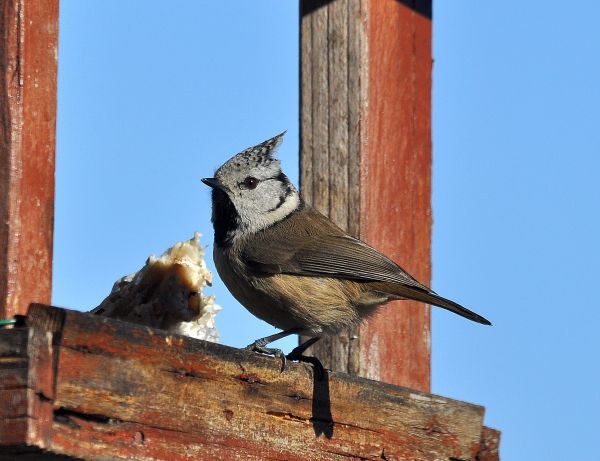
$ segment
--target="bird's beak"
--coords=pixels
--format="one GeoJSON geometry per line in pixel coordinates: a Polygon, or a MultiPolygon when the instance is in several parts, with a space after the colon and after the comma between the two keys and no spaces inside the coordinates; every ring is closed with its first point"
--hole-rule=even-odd
{"type": "Polygon", "coordinates": [[[223,190],[225,189],[225,186],[216,178],[202,178],[201,181],[205,184],[214,189],[218,189],[223,190]]]}

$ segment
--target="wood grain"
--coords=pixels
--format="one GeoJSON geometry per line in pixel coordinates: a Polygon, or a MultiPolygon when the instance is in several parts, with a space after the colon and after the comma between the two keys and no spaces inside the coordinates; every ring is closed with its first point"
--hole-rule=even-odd
{"type": "Polygon", "coordinates": [[[51,443],[51,424],[53,420],[53,402],[55,398],[59,349],[58,344],[61,338],[66,311],[59,309],[49,309],[41,305],[33,304],[29,310],[35,314],[28,316],[27,323],[29,330],[29,334],[27,350],[28,356],[28,416],[30,416],[27,438],[27,444],[37,446],[43,449],[50,447],[51,443]]]}
{"type": "Polygon", "coordinates": [[[300,118],[300,138],[299,147],[302,154],[299,159],[300,167],[299,179],[303,197],[310,197],[311,203],[313,194],[312,173],[312,158],[313,154],[312,135],[312,58],[312,16],[307,13],[307,2],[300,2],[300,32],[302,39],[300,43],[300,83],[299,94],[301,107],[306,107],[306,109],[301,111],[300,118]]]}
{"type": "Polygon", "coordinates": [[[28,422],[27,391],[28,362],[27,347],[27,329],[12,329],[0,330],[0,400],[1,404],[0,415],[0,445],[12,445],[21,443],[26,439],[28,422]]]}
{"type": "Polygon", "coordinates": [[[484,426],[482,431],[481,446],[476,458],[477,461],[499,461],[500,457],[499,452],[500,441],[501,435],[500,431],[484,426]]]}
{"type": "MultiPolygon", "coordinates": [[[[391,257],[423,283],[430,281],[431,196],[431,144],[430,121],[431,70],[431,20],[419,12],[431,2],[419,2],[419,8],[413,9],[401,2],[386,0],[375,2],[357,0],[301,1],[301,95],[301,187],[303,198],[328,215],[344,229],[368,242],[391,257]]],[[[399,302],[387,306],[357,330],[318,342],[311,350],[328,367],[427,391],[430,387],[430,328],[429,307],[416,302],[399,302]]]]}
{"type": "Polygon", "coordinates": [[[51,290],[54,205],[54,167],[56,112],[56,87],[58,20],[58,0],[5,0],[0,7],[1,66],[0,75],[0,319],[25,313],[30,302],[50,302],[51,290]]]}
{"type": "MultiPolygon", "coordinates": [[[[483,407],[340,373],[330,373],[322,380],[314,379],[311,366],[293,363],[283,374],[276,359],[111,319],[34,304],[29,313],[29,341],[39,346],[28,346],[30,386],[34,377],[39,380],[28,400],[42,399],[52,411],[47,418],[47,408],[29,405],[29,419],[38,421],[28,426],[28,443],[55,453],[89,460],[112,459],[166,459],[170,460],[209,459],[337,460],[346,459],[434,460],[445,459],[475,460],[480,445],[483,407]],[[43,354],[34,361],[32,354],[43,354]],[[45,343],[47,351],[39,349],[45,343]]],[[[6,343],[5,331],[0,331],[0,344],[6,343]]]]}

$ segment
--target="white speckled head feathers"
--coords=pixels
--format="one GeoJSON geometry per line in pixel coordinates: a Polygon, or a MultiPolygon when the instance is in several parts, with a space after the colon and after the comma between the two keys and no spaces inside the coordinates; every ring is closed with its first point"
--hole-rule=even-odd
{"type": "Polygon", "coordinates": [[[280,161],[273,156],[281,143],[286,132],[285,131],[255,146],[250,147],[237,154],[219,167],[215,173],[215,177],[220,179],[224,176],[229,176],[237,172],[248,173],[256,168],[262,170],[272,170],[270,171],[280,170],[280,161]]]}
{"type": "Polygon", "coordinates": [[[284,132],[255,146],[246,149],[232,157],[216,170],[214,178],[204,178],[204,182],[213,188],[213,222],[215,229],[215,241],[220,245],[226,245],[242,235],[259,231],[280,221],[297,209],[300,204],[300,198],[298,192],[281,170],[280,161],[274,157],[275,151],[280,144],[285,133],[284,132]]]}

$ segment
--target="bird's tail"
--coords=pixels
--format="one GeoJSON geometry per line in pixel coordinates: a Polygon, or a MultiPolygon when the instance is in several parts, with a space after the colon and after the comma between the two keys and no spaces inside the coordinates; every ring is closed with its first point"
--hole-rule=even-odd
{"type": "Polygon", "coordinates": [[[403,285],[396,285],[394,292],[394,294],[404,299],[411,299],[423,302],[443,308],[475,322],[487,325],[491,325],[490,321],[476,313],[448,299],[442,297],[432,292],[430,292],[414,287],[403,285]]]}

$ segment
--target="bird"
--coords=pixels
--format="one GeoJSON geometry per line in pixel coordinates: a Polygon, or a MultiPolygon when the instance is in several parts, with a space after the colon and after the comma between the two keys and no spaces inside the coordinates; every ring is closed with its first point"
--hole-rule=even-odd
{"type": "Polygon", "coordinates": [[[298,191],[282,171],[280,161],[274,155],[284,136],[284,132],[257,145],[248,148],[233,156],[216,170],[213,177],[203,178],[202,182],[212,188],[212,222],[214,230],[213,258],[218,274],[230,292],[253,315],[283,331],[254,341],[246,349],[283,358],[283,369],[286,358],[303,361],[305,350],[323,337],[336,335],[359,324],[382,306],[392,300],[410,299],[441,307],[479,324],[492,325],[487,319],[455,302],[440,296],[413,277],[392,260],[366,243],[346,233],[332,221],[303,200],[298,191]],[[270,343],[292,334],[301,334],[310,338],[286,355],[279,349],[267,347],[270,343]]]}

